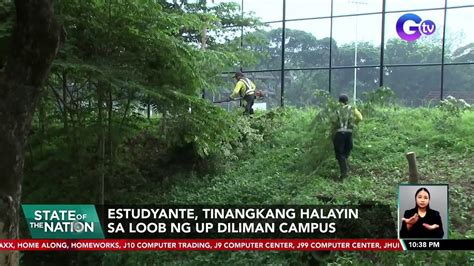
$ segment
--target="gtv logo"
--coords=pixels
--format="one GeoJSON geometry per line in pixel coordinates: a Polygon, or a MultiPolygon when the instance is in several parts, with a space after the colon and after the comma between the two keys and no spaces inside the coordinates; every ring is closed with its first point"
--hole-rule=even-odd
{"type": "Polygon", "coordinates": [[[434,33],[436,29],[436,27],[433,21],[429,20],[422,21],[422,19],[417,15],[412,13],[408,13],[401,16],[398,20],[396,24],[396,29],[399,36],[403,39],[407,41],[414,41],[421,37],[422,34],[426,35],[430,35],[434,33]],[[404,26],[408,22],[413,22],[417,25],[408,27],[408,32],[405,31],[404,26]]]}

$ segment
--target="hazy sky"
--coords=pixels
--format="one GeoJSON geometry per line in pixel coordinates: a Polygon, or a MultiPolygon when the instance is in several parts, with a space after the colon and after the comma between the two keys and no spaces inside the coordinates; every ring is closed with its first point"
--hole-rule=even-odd
{"type": "MultiPolygon", "coordinates": [[[[367,41],[376,44],[380,44],[381,14],[373,15],[334,18],[333,36],[339,44],[352,42],[356,40],[356,32],[358,41],[367,41]]],[[[448,9],[447,16],[447,44],[456,48],[474,41],[474,6],[463,9],[448,9]]],[[[294,19],[325,16],[330,16],[330,0],[286,0],[286,19],[294,19]]],[[[282,20],[282,12],[283,0],[244,0],[244,9],[245,13],[252,12],[266,22],[282,20]]],[[[334,15],[341,15],[358,13],[381,12],[382,8],[382,0],[334,0],[334,15]]],[[[301,30],[312,33],[317,39],[330,36],[330,19],[315,19],[315,20],[291,21],[286,23],[286,28],[301,30]]],[[[395,11],[428,8],[438,8],[444,6],[444,0],[386,0],[386,11],[395,11]]],[[[425,20],[432,20],[436,26],[436,34],[421,37],[428,41],[439,42],[443,26],[443,10],[413,12],[425,20]]],[[[399,38],[394,27],[398,18],[406,12],[386,14],[386,39],[399,38]]],[[[474,5],[474,0],[448,0],[448,6],[474,5]]],[[[271,23],[269,28],[280,28],[283,24],[279,23],[271,23]]],[[[227,0],[214,0],[215,4],[222,2],[236,2],[240,4],[240,0],[235,1],[227,0]]],[[[406,22],[405,27],[415,25],[406,22]]]]}

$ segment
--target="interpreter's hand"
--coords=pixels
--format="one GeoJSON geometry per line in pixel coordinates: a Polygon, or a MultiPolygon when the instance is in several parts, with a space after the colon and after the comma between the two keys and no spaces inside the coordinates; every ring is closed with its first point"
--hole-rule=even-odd
{"type": "Polygon", "coordinates": [[[440,227],[438,226],[440,225],[436,224],[430,225],[426,223],[421,224],[427,229],[430,230],[434,230],[440,227]]]}
{"type": "Polygon", "coordinates": [[[415,213],[412,217],[408,218],[402,218],[402,221],[406,221],[404,222],[408,225],[412,225],[414,224],[418,221],[419,217],[418,214],[415,213]]]}
{"type": "Polygon", "coordinates": [[[406,225],[408,230],[412,230],[411,229],[416,222],[417,222],[419,218],[418,214],[414,214],[412,217],[408,218],[402,218],[402,221],[405,221],[406,225]]]}

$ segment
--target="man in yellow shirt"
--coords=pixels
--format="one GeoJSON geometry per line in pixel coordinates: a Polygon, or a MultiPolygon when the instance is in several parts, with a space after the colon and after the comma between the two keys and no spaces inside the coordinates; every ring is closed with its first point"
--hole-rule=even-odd
{"type": "Polygon", "coordinates": [[[351,151],[353,147],[353,143],[352,132],[354,128],[362,119],[362,114],[354,107],[348,104],[348,96],[342,93],[339,97],[339,107],[336,113],[337,117],[335,127],[335,133],[333,141],[335,152],[336,158],[339,164],[340,170],[340,179],[342,180],[348,176],[348,166],[347,161],[351,151]]]}
{"type": "Polygon", "coordinates": [[[231,100],[238,96],[240,96],[245,102],[245,108],[244,115],[250,115],[254,113],[253,106],[256,97],[255,94],[256,87],[255,85],[250,79],[246,78],[244,74],[240,72],[236,72],[234,77],[237,81],[237,82],[233,91],[230,97],[231,100]]]}

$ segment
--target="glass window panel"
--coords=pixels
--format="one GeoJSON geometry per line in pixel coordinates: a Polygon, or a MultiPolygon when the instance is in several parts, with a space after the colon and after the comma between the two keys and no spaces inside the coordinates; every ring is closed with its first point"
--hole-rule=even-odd
{"type": "Polygon", "coordinates": [[[260,18],[264,22],[277,21],[281,21],[283,17],[283,0],[244,0],[243,8],[244,12],[248,14],[248,13],[253,12],[255,16],[260,18]]]}
{"type": "Polygon", "coordinates": [[[382,0],[334,0],[334,10],[333,15],[337,15],[360,14],[363,13],[382,12],[382,0]]]}
{"type": "Polygon", "coordinates": [[[285,35],[286,39],[285,48],[285,68],[300,68],[320,66],[329,67],[330,27],[330,19],[314,19],[316,20],[295,21],[286,23],[286,31],[285,35]]]}
{"type": "MultiPolygon", "coordinates": [[[[471,74],[474,73],[474,64],[469,65],[446,65],[444,68],[444,83],[443,96],[446,97],[450,95],[457,98],[466,100],[469,103],[474,104],[474,75],[471,74]]],[[[439,93],[432,97],[439,100],[439,93]]]]}
{"type": "Polygon", "coordinates": [[[447,12],[445,50],[445,62],[474,62],[474,7],[469,8],[464,8],[448,9],[447,12]]]}
{"type": "Polygon", "coordinates": [[[333,19],[333,37],[336,43],[336,47],[333,51],[333,56],[332,60],[333,66],[353,66],[357,63],[357,65],[376,65],[380,64],[381,21],[381,14],[379,15],[369,15],[348,17],[336,18],[333,19]],[[357,42],[357,60],[356,59],[355,50],[357,42]]]}
{"type": "Polygon", "coordinates": [[[412,0],[408,1],[402,0],[386,0],[386,11],[392,11],[413,10],[418,9],[439,8],[443,8],[445,3],[444,2],[446,1],[442,0],[412,0]]]}
{"type": "Polygon", "coordinates": [[[365,92],[374,90],[379,87],[380,67],[374,67],[372,68],[357,68],[356,72],[355,74],[354,68],[344,69],[332,69],[331,90],[331,94],[336,97],[343,93],[348,95],[353,103],[354,93],[357,99],[361,99],[365,92]],[[354,88],[354,77],[356,73],[357,82],[354,88]]]}
{"type": "MultiPolygon", "coordinates": [[[[423,11],[417,12],[417,15],[424,20],[432,20],[436,26],[435,32],[430,35],[425,35],[421,34],[420,38],[414,41],[406,41],[399,36],[396,29],[397,20],[406,13],[400,13],[386,14],[385,45],[384,59],[386,64],[428,63],[441,63],[442,47],[442,35],[444,19],[444,14],[443,10],[438,10],[434,11],[423,11]]],[[[407,28],[417,25],[412,21],[407,21],[404,25],[404,31],[408,33],[410,32],[407,28]]]]}
{"type": "Polygon", "coordinates": [[[384,84],[392,89],[395,93],[400,103],[410,106],[418,106],[430,100],[431,95],[439,93],[441,86],[441,66],[415,66],[411,67],[386,67],[384,73],[384,84]]]}
{"type": "Polygon", "coordinates": [[[281,105],[281,71],[270,71],[268,72],[263,72],[245,73],[247,77],[249,77],[255,84],[257,89],[264,93],[265,97],[256,101],[256,103],[262,103],[259,105],[265,105],[267,109],[278,107],[281,105]]]}
{"type": "Polygon", "coordinates": [[[243,68],[247,70],[268,70],[281,69],[281,51],[282,23],[271,23],[267,25],[266,30],[259,31],[247,30],[243,39],[243,48],[247,51],[252,51],[255,53],[250,57],[246,58],[242,58],[243,62],[243,68]]]}
{"type": "Polygon", "coordinates": [[[329,81],[328,83],[329,74],[329,70],[300,70],[298,71],[285,71],[285,105],[298,106],[314,106],[316,103],[316,98],[314,94],[317,90],[323,90],[328,91],[329,81]]]}
{"type": "Polygon", "coordinates": [[[289,1],[286,1],[286,19],[312,18],[330,16],[331,12],[331,0],[320,0],[316,1],[312,0],[293,0],[289,1]]]}
{"type": "Polygon", "coordinates": [[[474,5],[474,0],[448,0],[448,7],[457,6],[474,5]]]}

